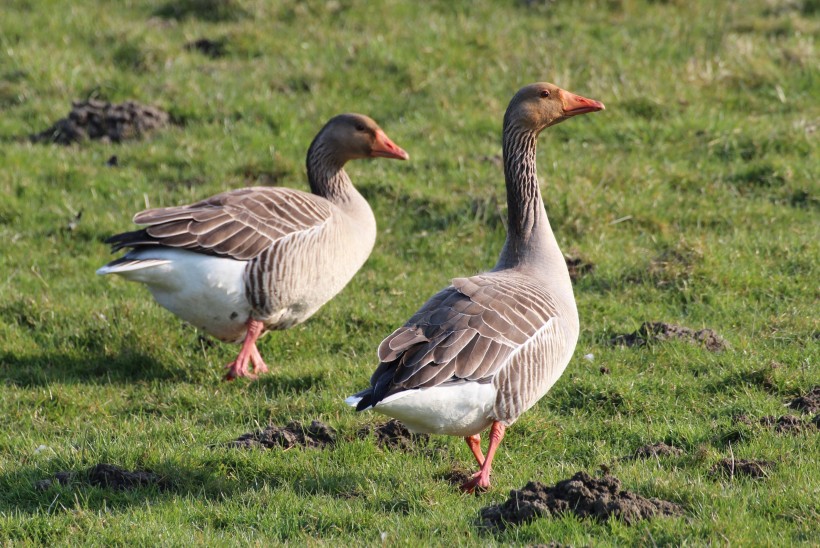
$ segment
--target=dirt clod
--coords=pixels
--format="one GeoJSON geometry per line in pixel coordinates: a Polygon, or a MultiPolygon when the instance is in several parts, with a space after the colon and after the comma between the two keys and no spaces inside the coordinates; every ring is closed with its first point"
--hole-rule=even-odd
{"type": "Polygon", "coordinates": [[[472,473],[462,469],[456,468],[435,476],[433,476],[437,479],[445,481],[454,486],[461,486],[472,478],[472,473]]]}
{"type": "Polygon", "coordinates": [[[270,449],[278,447],[286,449],[296,446],[314,448],[321,448],[334,445],[336,441],[336,431],[331,427],[315,419],[308,427],[297,421],[292,421],[283,427],[271,425],[262,430],[244,434],[227,445],[240,448],[265,448],[270,449]]]}
{"type": "Polygon", "coordinates": [[[736,414],[732,416],[732,424],[741,424],[749,426],[753,425],[752,424],[752,418],[748,415],[744,413],[739,413],[741,414],[736,414]]]}
{"type": "Polygon", "coordinates": [[[646,445],[638,448],[633,454],[633,458],[638,459],[643,459],[659,457],[674,456],[678,456],[684,453],[683,449],[668,445],[662,442],[658,442],[658,443],[646,445]]]}
{"type": "Polygon", "coordinates": [[[620,334],[610,339],[610,345],[623,345],[628,347],[639,346],[644,346],[658,342],[663,342],[671,340],[681,340],[702,345],[711,352],[718,352],[727,349],[729,344],[712,330],[708,328],[696,331],[689,328],[663,322],[644,322],[637,331],[627,334],[620,334]]]}
{"type": "Polygon", "coordinates": [[[414,447],[420,442],[425,442],[429,439],[429,435],[425,434],[415,434],[410,432],[399,420],[392,419],[386,423],[378,425],[367,425],[360,429],[357,434],[359,438],[365,438],[375,433],[377,445],[382,448],[397,449],[404,451],[408,451],[414,447]]]}
{"type": "Polygon", "coordinates": [[[33,142],[43,142],[67,145],[89,139],[116,142],[138,138],[149,132],[167,125],[169,117],[166,112],[156,107],[132,101],[116,104],[94,99],[73,102],[71,110],[67,117],[59,120],[51,127],[40,133],[34,134],[30,137],[33,142]]]}
{"type": "Polygon", "coordinates": [[[224,39],[218,40],[213,40],[206,38],[202,38],[185,44],[185,49],[190,51],[195,50],[211,58],[216,58],[223,57],[226,52],[226,42],[224,39]]]}
{"type": "Polygon", "coordinates": [[[564,256],[567,267],[572,281],[575,282],[583,276],[590,273],[594,270],[595,266],[594,264],[577,255],[564,254],[564,256]]]}
{"type": "Polygon", "coordinates": [[[762,417],[759,421],[761,425],[771,428],[774,428],[777,433],[799,433],[803,430],[805,425],[799,417],[792,415],[785,415],[778,418],[771,416],[762,417]]]}
{"type": "Polygon", "coordinates": [[[130,471],[112,464],[100,463],[82,472],[73,472],[65,471],[57,472],[52,478],[48,478],[38,481],[34,486],[40,490],[46,490],[52,487],[55,483],[61,485],[68,485],[72,483],[85,484],[103,488],[108,488],[116,490],[127,490],[150,485],[156,485],[162,488],[167,487],[166,480],[151,472],[143,470],[130,471]]]}
{"type": "Polygon", "coordinates": [[[750,460],[744,459],[737,460],[729,458],[725,458],[714,465],[710,471],[713,476],[727,476],[731,478],[735,476],[747,476],[753,478],[762,478],[767,476],[769,471],[775,464],[770,461],[755,459],[750,460]]]}
{"type": "Polygon", "coordinates": [[[530,521],[538,517],[573,512],[581,518],[590,517],[603,522],[613,516],[632,526],[639,520],[660,516],[673,516],[683,514],[683,508],[674,503],[654,498],[648,499],[628,491],[622,491],[620,480],[608,475],[596,480],[584,472],[578,472],[570,479],[561,481],[552,487],[539,482],[530,482],[521,490],[511,490],[509,499],[501,505],[494,505],[481,510],[481,522],[484,527],[502,529],[509,525],[530,521]]]}
{"type": "Polygon", "coordinates": [[[814,413],[820,411],[820,386],[816,386],[804,395],[795,398],[787,405],[792,409],[798,410],[807,413],[814,413]]]}

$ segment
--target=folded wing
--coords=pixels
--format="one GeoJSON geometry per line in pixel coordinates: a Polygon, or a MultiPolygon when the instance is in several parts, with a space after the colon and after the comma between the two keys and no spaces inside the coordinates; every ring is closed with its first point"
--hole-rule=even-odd
{"type": "Polygon", "coordinates": [[[151,209],[138,213],[133,219],[136,224],[148,225],[143,229],[116,235],[105,241],[116,251],[123,248],[158,245],[186,249],[202,253],[230,257],[237,260],[248,260],[254,258],[278,240],[287,236],[319,228],[327,222],[332,213],[332,205],[323,198],[296,190],[285,188],[253,187],[219,194],[200,202],[184,206],[151,209]]]}

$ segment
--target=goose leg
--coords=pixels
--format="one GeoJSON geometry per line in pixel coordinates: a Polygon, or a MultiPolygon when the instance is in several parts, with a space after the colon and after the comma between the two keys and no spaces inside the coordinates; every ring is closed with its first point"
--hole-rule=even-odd
{"type": "Polygon", "coordinates": [[[490,484],[490,478],[491,466],[495,453],[503,438],[505,433],[506,426],[499,422],[494,422],[491,427],[490,436],[490,441],[486,458],[477,473],[472,476],[472,478],[461,486],[462,490],[469,493],[477,489],[484,490],[488,488],[490,484]]]}
{"type": "Polygon", "coordinates": [[[259,374],[267,373],[269,371],[268,367],[264,361],[255,344],[252,348],[251,361],[254,366],[254,373],[258,375],[259,374]]]}
{"type": "Polygon", "coordinates": [[[480,445],[480,434],[475,434],[477,435],[468,436],[464,438],[467,444],[474,456],[479,466],[483,465],[485,460],[484,456],[482,453],[480,445]]]}
{"type": "Polygon", "coordinates": [[[235,360],[226,366],[228,372],[225,377],[225,380],[232,380],[238,377],[244,377],[255,378],[257,374],[267,372],[268,368],[262,359],[256,346],[256,342],[261,335],[264,329],[263,323],[257,320],[249,319],[247,323],[247,333],[238,356],[235,360]],[[248,365],[250,361],[254,364],[255,372],[250,372],[248,365]]]}

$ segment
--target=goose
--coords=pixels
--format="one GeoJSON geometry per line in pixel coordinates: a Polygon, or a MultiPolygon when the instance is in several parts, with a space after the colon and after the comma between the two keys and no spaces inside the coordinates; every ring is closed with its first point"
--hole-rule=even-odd
{"type": "Polygon", "coordinates": [[[170,312],[221,341],[243,344],[237,358],[226,366],[228,380],[240,377],[254,378],[269,370],[255,345],[260,336],[271,330],[287,329],[308,319],[323,305],[342,290],[367,259],[376,241],[376,218],[364,197],[355,189],[343,166],[348,160],[373,157],[407,160],[410,155],[392,142],[374,120],[364,115],[350,113],[332,117],[316,136],[308,150],[306,164],[311,193],[284,187],[251,187],[221,193],[194,204],[145,210],[135,215],[132,221],[146,227],[107,238],[113,253],[126,248],[128,253],[96,270],[99,275],[118,274],[127,280],[145,284],[157,302],[170,312]]]}
{"type": "Polygon", "coordinates": [[[567,266],[547,218],[536,174],[536,141],[542,130],[577,115],[605,109],[602,103],[570,93],[548,82],[526,85],[513,96],[503,121],[503,155],[508,207],[508,233],[495,268],[479,275],[452,279],[451,285],[431,297],[407,322],[382,341],[378,349],[379,364],[371,378],[369,387],[347,398],[346,403],[359,411],[370,409],[401,421],[413,432],[463,436],[480,469],[460,487],[466,492],[489,489],[492,461],[508,426],[546,394],[563,372],[573,354],[579,332],[579,320],[567,266]],[[490,427],[487,455],[482,454],[480,434],[490,427]]]}

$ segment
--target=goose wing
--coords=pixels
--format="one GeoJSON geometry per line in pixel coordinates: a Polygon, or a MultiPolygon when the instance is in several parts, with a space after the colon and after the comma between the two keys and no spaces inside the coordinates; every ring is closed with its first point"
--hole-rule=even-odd
{"type": "Polygon", "coordinates": [[[253,187],[222,193],[190,205],[145,210],[135,215],[133,222],[147,226],[140,230],[118,234],[106,240],[114,251],[124,248],[158,245],[186,249],[202,253],[230,257],[237,260],[250,260],[281,238],[318,228],[325,224],[333,213],[332,204],[322,197],[289,188],[253,187]]]}
{"type": "Polygon", "coordinates": [[[544,288],[520,274],[491,272],[471,277],[454,279],[452,285],[433,296],[408,322],[385,339],[378,349],[380,364],[371,378],[371,388],[364,392],[356,408],[364,409],[398,392],[431,387],[450,382],[490,382],[513,363],[517,355],[534,345],[540,347],[544,345],[543,338],[555,336],[548,327],[559,314],[557,305],[544,288]]]}

